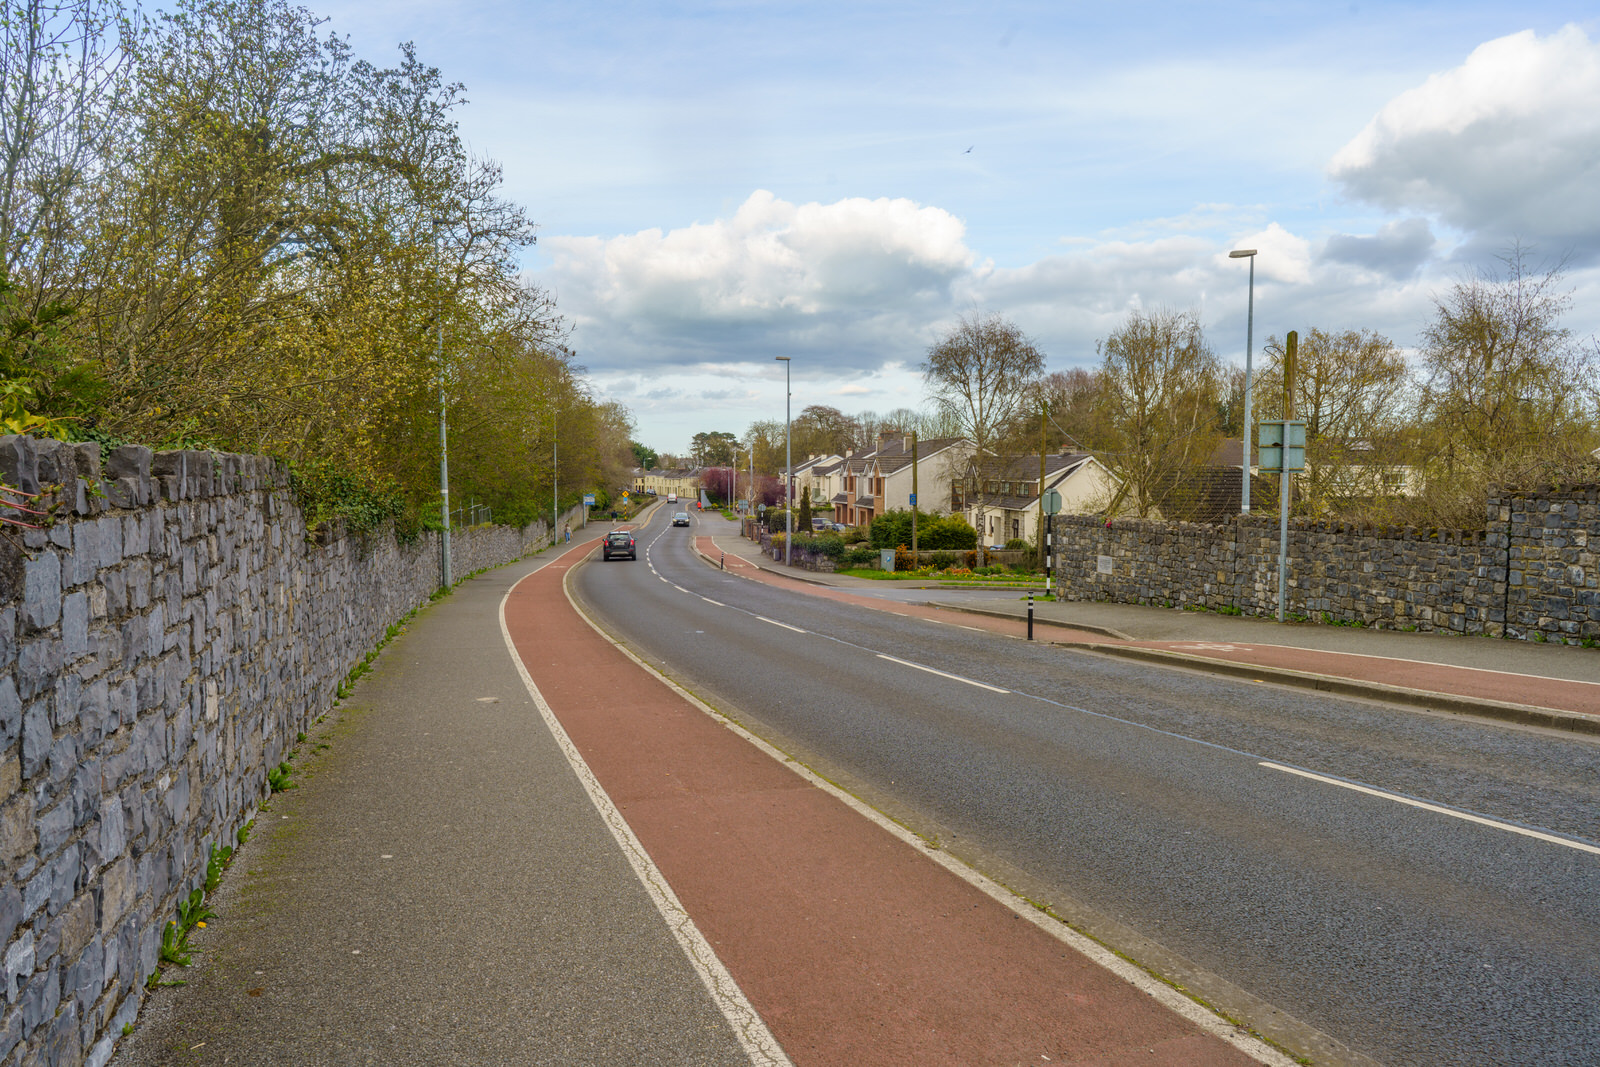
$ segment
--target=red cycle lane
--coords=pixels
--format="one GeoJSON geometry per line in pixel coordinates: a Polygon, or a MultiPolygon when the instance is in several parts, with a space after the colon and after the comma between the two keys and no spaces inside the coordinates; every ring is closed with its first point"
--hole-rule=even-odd
{"type": "Polygon", "coordinates": [[[810,1065],[1139,1064],[1196,1067],[1251,1064],[1258,1061],[1084,957],[789,769],[649,673],[583,622],[567,601],[561,584],[572,564],[563,559],[528,576],[507,598],[504,621],[519,655],[556,717],[710,944],[796,1065],[810,1065]]]}

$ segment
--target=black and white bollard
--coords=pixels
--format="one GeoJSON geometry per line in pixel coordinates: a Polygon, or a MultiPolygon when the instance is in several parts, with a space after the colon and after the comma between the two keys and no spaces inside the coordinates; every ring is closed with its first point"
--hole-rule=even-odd
{"type": "Polygon", "coordinates": [[[1034,595],[1031,590],[1028,594],[1027,621],[1027,640],[1031,641],[1034,640],[1034,595]]]}

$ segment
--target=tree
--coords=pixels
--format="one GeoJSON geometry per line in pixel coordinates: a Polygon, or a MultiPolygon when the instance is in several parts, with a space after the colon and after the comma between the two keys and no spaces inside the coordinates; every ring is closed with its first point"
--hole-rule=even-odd
{"type": "Polygon", "coordinates": [[[983,529],[983,515],[991,496],[984,491],[990,480],[984,472],[1027,449],[1015,435],[1021,413],[1031,403],[1046,357],[1016,325],[998,315],[975,312],[963,317],[930,347],[922,367],[926,387],[939,412],[972,446],[972,457],[963,474],[966,500],[977,505],[978,529],[983,529]]]}
{"type": "Polygon", "coordinates": [[[1116,433],[1116,448],[1107,456],[1138,516],[1145,517],[1164,508],[1180,509],[1193,502],[1199,468],[1206,464],[1220,440],[1217,412],[1222,365],[1205,341],[1198,318],[1190,312],[1133,309],[1124,324],[1096,346],[1103,360],[1099,373],[1105,408],[1116,433]]]}
{"type": "Polygon", "coordinates": [[[860,424],[853,418],[835,408],[824,405],[809,405],[790,423],[793,452],[797,461],[819,454],[842,454],[846,451],[863,446],[864,440],[860,424]]]}
{"type": "MultiPolygon", "coordinates": [[[[1395,453],[1395,437],[1404,420],[1409,376],[1405,357],[1391,339],[1369,330],[1330,333],[1314,328],[1301,337],[1297,348],[1294,415],[1306,423],[1307,469],[1297,482],[1305,493],[1305,510],[1313,515],[1346,510],[1386,491],[1382,473],[1403,461],[1395,453]]],[[[1256,412],[1263,418],[1283,418],[1284,346],[1275,336],[1264,348],[1270,362],[1256,382],[1256,412]]]]}
{"type": "Polygon", "coordinates": [[[810,486],[806,486],[803,490],[800,505],[798,523],[796,529],[804,531],[811,531],[812,508],[810,486]]]}
{"type": "Polygon", "coordinates": [[[734,460],[734,447],[739,441],[733,434],[720,431],[695,433],[691,442],[691,453],[697,466],[723,465],[731,466],[734,460]]]}
{"type": "MultiPolygon", "coordinates": [[[[1050,374],[1042,380],[1037,391],[1036,403],[1047,413],[1045,446],[1052,451],[1064,450],[1102,452],[1113,448],[1116,442],[1115,431],[1109,420],[1104,401],[1104,390],[1099,372],[1082,367],[1050,374]]],[[[1031,421],[1036,415],[1030,411],[1022,418],[1024,423],[1031,421]]],[[[1030,426],[1018,426],[1018,434],[1028,433],[1030,426]]]]}
{"type": "Polygon", "coordinates": [[[1435,301],[1435,317],[1423,332],[1421,348],[1424,370],[1421,406],[1434,431],[1444,438],[1442,451],[1449,461],[1486,471],[1522,461],[1537,453],[1569,453],[1593,423],[1597,387],[1595,353],[1577,344],[1560,320],[1571,303],[1571,291],[1562,288],[1563,272],[1560,264],[1540,274],[1532,270],[1520,246],[1503,257],[1504,272],[1488,271],[1461,279],[1435,301]]]}
{"type": "Polygon", "coordinates": [[[636,465],[646,470],[654,468],[657,463],[658,455],[656,451],[636,441],[630,441],[629,443],[636,465]]]}

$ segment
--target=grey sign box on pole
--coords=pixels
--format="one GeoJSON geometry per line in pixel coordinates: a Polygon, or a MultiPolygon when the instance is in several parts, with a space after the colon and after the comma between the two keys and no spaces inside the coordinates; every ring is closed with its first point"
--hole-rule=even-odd
{"type": "Polygon", "coordinates": [[[1305,467],[1305,423],[1300,420],[1261,421],[1258,428],[1258,466],[1265,471],[1303,471],[1305,467]]]}

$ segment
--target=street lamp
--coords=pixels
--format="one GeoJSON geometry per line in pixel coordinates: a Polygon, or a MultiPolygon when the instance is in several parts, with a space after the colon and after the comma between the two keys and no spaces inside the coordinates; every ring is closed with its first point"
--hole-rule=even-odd
{"type": "Polygon", "coordinates": [[[793,523],[793,496],[790,406],[792,396],[790,380],[790,357],[779,356],[774,359],[785,363],[786,377],[786,462],[787,471],[785,491],[786,531],[784,561],[786,566],[790,566],[792,547],[793,523]]]}
{"type": "Polygon", "coordinates": [[[1240,249],[1229,251],[1229,258],[1246,258],[1250,260],[1247,314],[1247,352],[1243,420],[1242,483],[1241,514],[1248,514],[1250,510],[1250,478],[1252,451],[1251,395],[1253,340],[1253,289],[1254,259],[1257,254],[1257,249],[1240,249]]]}
{"type": "MultiPolygon", "coordinates": [[[[441,538],[441,566],[442,588],[448,591],[453,583],[451,551],[451,537],[448,462],[447,414],[447,384],[443,353],[443,307],[437,309],[436,336],[436,367],[439,389],[439,411],[438,426],[440,450],[440,471],[439,476],[442,517],[441,538]]],[[[439,254],[440,220],[433,221],[433,242],[435,253],[439,254]]]]}

